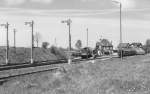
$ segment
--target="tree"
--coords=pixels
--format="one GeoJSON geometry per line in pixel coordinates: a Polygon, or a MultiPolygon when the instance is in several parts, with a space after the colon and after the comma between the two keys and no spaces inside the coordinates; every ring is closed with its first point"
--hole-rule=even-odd
{"type": "Polygon", "coordinates": [[[147,39],[146,42],[145,46],[143,46],[143,49],[147,52],[145,53],[150,53],[150,39],[147,39]]]}
{"type": "Polygon", "coordinates": [[[112,45],[110,41],[107,39],[102,39],[101,42],[101,44],[107,46],[112,45]]]}
{"type": "Polygon", "coordinates": [[[51,46],[50,49],[51,53],[55,55],[55,57],[56,55],[58,59],[67,59],[67,56],[64,49],[56,47],[57,46],[51,46]]]}
{"type": "Polygon", "coordinates": [[[34,36],[34,40],[36,43],[38,48],[39,45],[39,41],[41,40],[41,34],[38,32],[36,32],[34,36]]]}
{"type": "Polygon", "coordinates": [[[100,45],[102,44],[98,41],[97,43],[96,41],[96,47],[102,46],[100,45]]]}
{"type": "Polygon", "coordinates": [[[75,47],[78,49],[81,49],[82,45],[82,41],[81,40],[77,40],[76,45],[75,43],[75,47]]]}
{"type": "Polygon", "coordinates": [[[101,40],[96,43],[96,47],[103,46],[112,46],[112,42],[111,42],[107,39],[99,39],[101,40]]]}
{"type": "Polygon", "coordinates": [[[150,47],[150,39],[147,39],[146,42],[146,46],[149,47],[150,47]]]}
{"type": "Polygon", "coordinates": [[[47,42],[43,42],[42,44],[42,48],[43,48],[47,49],[49,45],[49,43],[47,42]]]}

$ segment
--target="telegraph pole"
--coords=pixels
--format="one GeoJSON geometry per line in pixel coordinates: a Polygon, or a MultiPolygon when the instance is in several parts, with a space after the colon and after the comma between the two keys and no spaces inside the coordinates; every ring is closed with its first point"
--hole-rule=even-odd
{"type": "Polygon", "coordinates": [[[86,31],[87,31],[87,48],[88,46],[88,27],[86,31]]]}
{"type": "Polygon", "coordinates": [[[15,28],[14,30],[14,48],[16,48],[16,32],[17,32],[15,28]]]}
{"type": "Polygon", "coordinates": [[[71,23],[72,23],[71,19],[66,20],[60,21],[63,23],[67,23],[67,25],[69,29],[69,55],[68,64],[71,64],[71,32],[70,34],[71,30],[71,23]]]}
{"type": "Polygon", "coordinates": [[[69,30],[69,49],[71,52],[71,32],[70,34],[71,30],[71,20],[69,18],[69,24],[68,22],[69,30]]]}
{"type": "MultiPolygon", "coordinates": [[[[114,0],[111,2],[117,3],[115,4],[119,4],[120,10],[120,43],[121,45],[123,41],[122,40],[122,3],[114,0]]],[[[121,50],[120,55],[121,53],[121,61],[123,58],[123,54],[122,47],[119,49],[121,50]]]]}
{"type": "Polygon", "coordinates": [[[8,50],[9,52],[9,41],[8,36],[9,26],[8,22],[5,24],[1,24],[2,27],[3,25],[6,29],[6,64],[10,63],[9,62],[9,56],[8,56],[9,54],[8,50]]]}
{"type": "Polygon", "coordinates": [[[57,48],[57,39],[55,37],[55,45],[57,48]]]}
{"type": "MultiPolygon", "coordinates": [[[[122,44],[122,3],[120,1],[120,44],[122,44]]],[[[121,49],[121,61],[123,59],[123,55],[122,46],[121,49]]]]}
{"type": "Polygon", "coordinates": [[[33,51],[34,43],[33,45],[34,41],[33,36],[34,38],[33,34],[34,30],[34,21],[30,21],[32,22],[25,22],[25,25],[29,25],[31,28],[31,64],[35,63],[34,62],[33,57],[33,51]]]}

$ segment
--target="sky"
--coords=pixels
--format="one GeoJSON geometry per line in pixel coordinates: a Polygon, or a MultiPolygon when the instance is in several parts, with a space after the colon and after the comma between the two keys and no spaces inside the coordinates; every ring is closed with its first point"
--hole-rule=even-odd
{"type": "MultiPolygon", "coordinates": [[[[72,44],[73,48],[79,38],[82,42],[83,46],[86,46],[86,30],[88,27],[89,33],[89,46],[94,47],[96,42],[101,38],[106,38],[111,41],[112,41],[115,47],[119,44],[119,22],[119,5],[111,0],[0,0],[0,24],[3,24],[7,22],[10,24],[9,29],[9,40],[10,46],[13,46],[13,31],[14,27],[17,31],[16,36],[16,45],[19,47],[29,47],[31,43],[31,28],[28,26],[24,26],[24,22],[33,20],[35,22],[34,27],[34,33],[39,32],[41,35],[40,44],[46,41],[50,43],[50,45],[55,45],[63,47],[68,47],[68,26],[60,21],[70,19],[72,20],[71,26],[72,44]]],[[[146,40],[150,38],[150,0],[120,0],[117,2],[121,2],[122,6],[122,26],[123,38],[123,42],[141,42],[144,44],[146,40]]],[[[6,46],[6,30],[4,27],[0,27],[0,46],[6,46]]]]}

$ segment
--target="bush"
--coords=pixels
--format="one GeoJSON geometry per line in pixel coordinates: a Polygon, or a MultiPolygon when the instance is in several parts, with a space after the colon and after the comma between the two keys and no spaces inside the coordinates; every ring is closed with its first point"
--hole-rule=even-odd
{"type": "Polygon", "coordinates": [[[49,43],[47,42],[43,42],[42,44],[42,48],[47,49],[49,45],[49,43]]]}
{"type": "Polygon", "coordinates": [[[146,46],[145,44],[142,48],[146,53],[150,53],[150,46],[146,46]]]}
{"type": "Polygon", "coordinates": [[[144,44],[143,48],[146,53],[150,53],[150,39],[147,39],[145,45],[144,44]]]}
{"type": "Polygon", "coordinates": [[[150,39],[147,39],[146,42],[146,46],[149,46],[150,48],[150,39]]]}
{"type": "Polygon", "coordinates": [[[59,59],[67,59],[67,56],[64,49],[55,47],[56,46],[51,46],[50,50],[52,54],[53,54],[59,59]]]}

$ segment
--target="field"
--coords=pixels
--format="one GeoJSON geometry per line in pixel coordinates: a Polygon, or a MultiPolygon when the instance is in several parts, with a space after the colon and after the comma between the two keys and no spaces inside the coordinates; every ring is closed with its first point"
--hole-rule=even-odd
{"type": "Polygon", "coordinates": [[[54,71],[41,73],[37,73],[32,75],[28,75],[15,78],[13,78],[5,82],[0,84],[0,94],[150,94],[150,55],[143,55],[139,56],[125,57],[122,61],[118,58],[114,58],[106,61],[96,60],[95,63],[88,62],[84,62],[76,64],[69,65],[67,64],[62,65],[63,68],[64,66],[64,70],[62,69],[54,71]]]}

